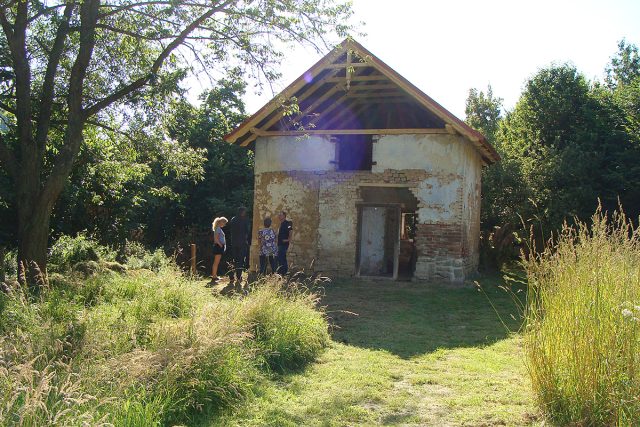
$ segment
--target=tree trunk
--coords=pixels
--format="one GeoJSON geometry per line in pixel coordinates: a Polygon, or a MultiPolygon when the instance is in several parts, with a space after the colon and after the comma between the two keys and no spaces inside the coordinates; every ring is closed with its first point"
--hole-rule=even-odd
{"type": "Polygon", "coordinates": [[[24,206],[25,203],[18,201],[18,280],[24,284],[28,284],[30,288],[36,290],[41,286],[47,283],[47,254],[51,209],[46,207],[43,209],[37,204],[30,206],[24,206]]]}

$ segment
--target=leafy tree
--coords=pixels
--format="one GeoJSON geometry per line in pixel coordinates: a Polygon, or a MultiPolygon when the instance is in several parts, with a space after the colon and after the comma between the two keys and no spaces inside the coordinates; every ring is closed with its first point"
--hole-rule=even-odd
{"type": "MultiPolygon", "coordinates": [[[[606,208],[615,208],[620,198],[635,208],[634,198],[635,190],[628,185],[637,181],[637,175],[630,166],[640,160],[625,128],[624,113],[609,94],[597,85],[592,85],[572,66],[566,64],[542,69],[527,82],[525,89],[514,110],[507,115],[501,125],[498,138],[505,158],[516,165],[521,187],[520,197],[510,201],[517,210],[512,214],[520,214],[525,220],[533,220],[549,230],[558,230],[564,220],[579,218],[586,219],[592,214],[600,198],[606,208]]],[[[507,217],[502,220],[514,221],[518,218],[507,217]]]]}
{"type": "Polygon", "coordinates": [[[482,194],[481,221],[483,229],[491,229],[497,225],[503,225],[517,217],[517,207],[526,202],[526,196],[522,192],[521,180],[516,161],[504,153],[499,135],[500,126],[503,119],[502,115],[503,99],[495,96],[489,84],[486,93],[477,89],[470,89],[465,110],[467,123],[474,128],[482,132],[487,139],[496,149],[502,157],[501,161],[483,169],[482,176],[482,194]]]}
{"type": "Polygon", "coordinates": [[[503,99],[493,95],[492,85],[488,85],[486,95],[484,92],[474,88],[470,89],[466,102],[465,111],[467,124],[476,129],[482,132],[489,142],[495,144],[496,140],[495,138],[499,127],[503,105],[503,99]]]}
{"type": "Polygon", "coordinates": [[[282,47],[291,42],[305,42],[314,45],[331,33],[345,34],[350,28],[343,23],[351,14],[350,4],[332,0],[233,0],[203,1],[165,0],[141,1],[121,0],[105,3],[101,0],[42,2],[38,0],[19,0],[4,3],[0,10],[0,24],[3,30],[0,36],[0,105],[7,128],[0,137],[0,164],[12,181],[17,218],[18,259],[27,267],[26,277],[31,281],[38,273],[38,267],[46,272],[46,254],[52,210],[65,186],[83,147],[88,126],[127,131],[131,112],[135,111],[143,93],[154,91],[159,97],[171,91],[188,70],[198,66],[206,70],[232,62],[239,63],[270,78],[275,76],[272,66],[282,55],[282,47]]]}
{"type": "Polygon", "coordinates": [[[640,55],[637,46],[628,43],[623,39],[618,44],[618,51],[611,59],[610,63],[605,70],[606,74],[605,80],[608,86],[612,89],[622,85],[631,85],[640,75],[640,55]]]}
{"type": "Polygon", "coordinates": [[[223,136],[228,133],[246,117],[244,106],[241,98],[244,93],[246,84],[242,81],[241,76],[236,73],[226,79],[222,79],[215,88],[203,94],[201,107],[196,108],[185,102],[176,105],[173,114],[167,119],[167,130],[172,139],[196,149],[203,150],[206,160],[203,166],[203,179],[198,181],[190,180],[179,181],[157,175],[159,181],[158,186],[163,185],[179,197],[178,201],[167,198],[157,199],[155,209],[163,213],[165,219],[159,221],[159,216],[155,215],[147,217],[148,236],[152,239],[150,243],[159,244],[173,238],[176,229],[190,227],[202,229],[210,227],[213,216],[224,215],[230,217],[236,213],[236,207],[243,205],[251,209],[253,198],[253,153],[247,149],[224,142],[223,136]]]}

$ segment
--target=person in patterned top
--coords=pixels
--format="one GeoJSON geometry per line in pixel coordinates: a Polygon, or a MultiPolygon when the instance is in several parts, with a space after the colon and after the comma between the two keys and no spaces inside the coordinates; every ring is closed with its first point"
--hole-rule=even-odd
{"type": "Polygon", "coordinates": [[[267,259],[269,262],[272,273],[276,273],[276,264],[277,244],[276,235],[273,229],[271,228],[272,222],[270,217],[265,218],[263,223],[265,228],[258,230],[259,250],[260,272],[262,275],[266,274],[267,266],[267,259]]]}

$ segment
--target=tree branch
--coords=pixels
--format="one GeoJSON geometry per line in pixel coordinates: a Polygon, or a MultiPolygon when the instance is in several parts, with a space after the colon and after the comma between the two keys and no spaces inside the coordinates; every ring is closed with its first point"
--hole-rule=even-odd
{"type": "Polygon", "coordinates": [[[14,115],[16,114],[16,110],[8,105],[1,101],[0,102],[0,108],[14,115]]]}
{"type": "Polygon", "coordinates": [[[69,90],[67,98],[68,114],[63,144],[54,162],[50,175],[43,188],[39,200],[39,209],[51,209],[57,197],[62,190],[72,168],[74,160],[79,150],[82,139],[82,135],[85,119],[82,109],[84,82],[95,44],[96,23],[98,18],[100,0],[84,0],[80,7],[80,42],[77,55],[71,70],[69,78],[69,90]]]}
{"type": "Polygon", "coordinates": [[[237,0],[226,0],[217,6],[211,8],[194,20],[161,52],[152,65],[148,74],[135,80],[89,107],[84,110],[85,117],[89,117],[97,113],[103,109],[127,96],[147,84],[152,77],[158,72],[164,61],[171,53],[176,48],[184,42],[192,31],[196,29],[204,22],[213,15],[227,6],[237,0]]]}
{"type": "Polygon", "coordinates": [[[58,27],[52,49],[49,55],[49,59],[44,77],[40,105],[39,118],[36,131],[36,144],[39,152],[38,159],[42,161],[46,144],[50,123],[53,105],[53,99],[55,91],[55,78],[63,51],[69,27],[69,21],[75,5],[75,1],[67,3],[63,13],[62,20],[58,27]]]}
{"type": "Polygon", "coordinates": [[[100,122],[96,120],[87,120],[86,123],[106,130],[120,135],[123,136],[133,143],[134,143],[138,142],[129,134],[128,133],[100,122]]]}
{"type": "Polygon", "coordinates": [[[147,1],[145,2],[137,2],[122,6],[111,5],[107,4],[101,6],[101,8],[116,8],[111,11],[100,14],[99,17],[101,19],[125,11],[138,7],[142,6],[157,5],[170,5],[174,3],[167,1],[147,1]]]}
{"type": "Polygon", "coordinates": [[[56,5],[42,8],[42,9],[32,16],[28,18],[28,21],[31,22],[35,21],[39,17],[52,11],[58,9],[62,7],[66,7],[68,5],[65,3],[64,3],[56,5]]]}
{"type": "Polygon", "coordinates": [[[15,78],[16,100],[16,118],[18,143],[20,147],[21,172],[29,176],[30,181],[39,187],[39,171],[34,170],[37,162],[32,135],[31,77],[31,72],[26,43],[26,38],[28,19],[28,1],[20,1],[17,5],[16,19],[13,28],[13,37],[8,42],[11,54],[15,78]]]}

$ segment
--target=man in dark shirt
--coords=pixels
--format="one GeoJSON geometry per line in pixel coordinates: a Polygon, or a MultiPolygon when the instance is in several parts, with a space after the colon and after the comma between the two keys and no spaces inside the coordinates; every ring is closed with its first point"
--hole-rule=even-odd
{"type": "Polygon", "coordinates": [[[282,275],[287,274],[288,270],[287,253],[292,237],[293,229],[292,222],[286,219],[286,212],[282,211],[278,215],[280,223],[278,234],[278,251],[277,255],[278,261],[278,267],[277,272],[282,275]]]}
{"type": "Polygon", "coordinates": [[[232,257],[233,259],[234,269],[231,273],[232,280],[235,272],[238,281],[241,281],[243,272],[246,266],[246,259],[248,255],[249,239],[250,234],[249,232],[250,228],[245,207],[238,207],[238,214],[231,219],[230,224],[232,257]]]}

